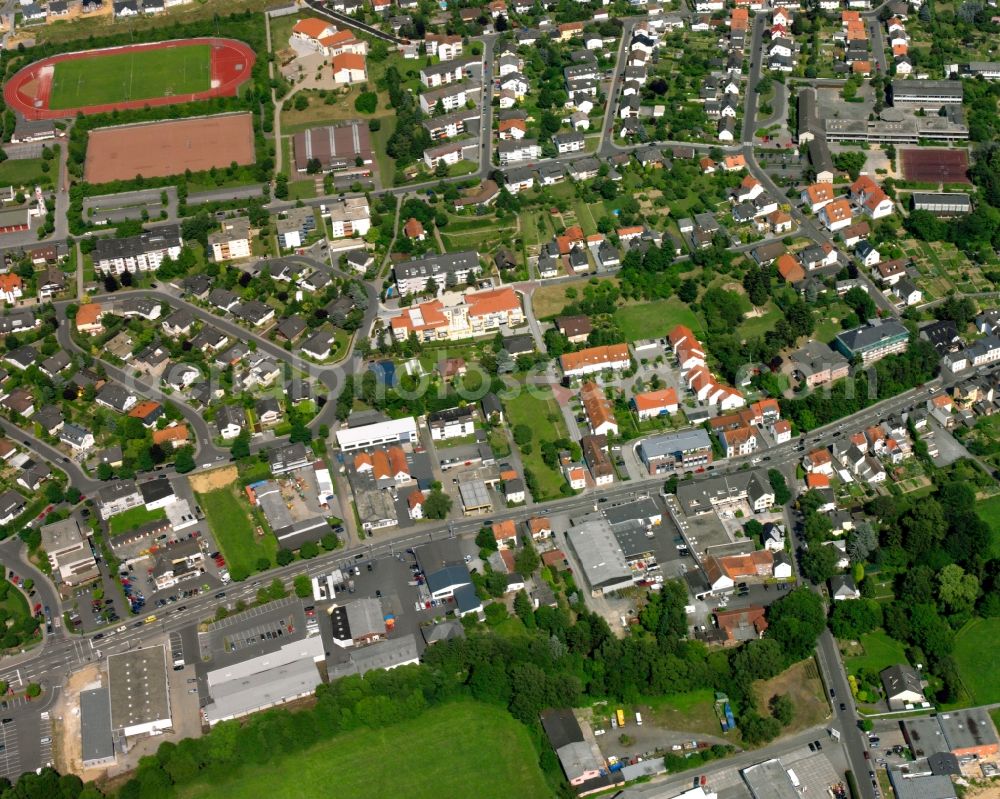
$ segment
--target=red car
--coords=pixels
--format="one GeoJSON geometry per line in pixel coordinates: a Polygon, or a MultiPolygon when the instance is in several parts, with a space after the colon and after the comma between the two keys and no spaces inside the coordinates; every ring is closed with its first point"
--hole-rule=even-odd
{"type": "Polygon", "coordinates": [[[34,615],[40,615],[42,611],[42,605],[39,603],[34,606],[34,615]]]}

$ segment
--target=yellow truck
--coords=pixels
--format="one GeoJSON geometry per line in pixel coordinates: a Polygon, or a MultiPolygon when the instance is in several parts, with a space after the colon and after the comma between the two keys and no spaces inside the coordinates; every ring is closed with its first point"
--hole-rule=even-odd
{"type": "Polygon", "coordinates": [[[623,709],[618,708],[616,712],[619,727],[624,727],[625,723],[625,717],[623,709]]]}

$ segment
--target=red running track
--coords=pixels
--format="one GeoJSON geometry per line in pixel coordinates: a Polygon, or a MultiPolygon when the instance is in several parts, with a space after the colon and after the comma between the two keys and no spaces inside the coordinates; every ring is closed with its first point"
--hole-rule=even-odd
{"type": "Polygon", "coordinates": [[[225,96],[234,96],[241,85],[250,79],[256,55],[248,45],[237,40],[216,38],[193,38],[188,39],[131,45],[61,54],[34,63],[17,72],[4,87],[4,98],[7,104],[27,119],[36,120],[70,118],[78,113],[91,114],[155,106],[161,106],[225,96]],[[121,102],[117,103],[55,110],[49,108],[52,75],[56,63],[75,59],[94,58],[107,54],[198,45],[211,44],[211,88],[204,92],[121,102]]]}

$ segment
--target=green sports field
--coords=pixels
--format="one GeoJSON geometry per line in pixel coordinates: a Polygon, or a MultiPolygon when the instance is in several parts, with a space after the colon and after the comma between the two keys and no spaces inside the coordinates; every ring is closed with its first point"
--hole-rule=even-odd
{"type": "Polygon", "coordinates": [[[203,92],[211,88],[211,46],[204,44],[98,55],[55,63],[49,105],[51,109],[57,110],[203,92]]]}

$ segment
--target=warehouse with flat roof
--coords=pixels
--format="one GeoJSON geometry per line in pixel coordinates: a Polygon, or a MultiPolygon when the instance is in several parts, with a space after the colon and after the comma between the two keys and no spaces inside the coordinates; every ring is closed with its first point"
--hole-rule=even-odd
{"type": "Polygon", "coordinates": [[[602,515],[591,514],[576,522],[566,533],[567,542],[578,560],[592,595],[599,596],[621,590],[634,585],[636,580],[609,522],[602,515]]]}
{"type": "Polygon", "coordinates": [[[204,718],[213,726],[221,721],[240,717],[311,695],[322,680],[316,664],[325,660],[325,651],[322,637],[317,635],[284,644],[278,651],[264,654],[208,672],[207,679],[211,701],[204,709],[204,718]]]}
{"type": "Polygon", "coordinates": [[[80,692],[80,703],[82,763],[84,768],[92,768],[115,763],[116,757],[111,726],[111,708],[108,688],[100,687],[80,692]]]}
{"type": "Polygon", "coordinates": [[[111,655],[107,658],[112,731],[127,738],[155,734],[172,728],[171,712],[165,652],[163,646],[153,646],[111,655]]]}

